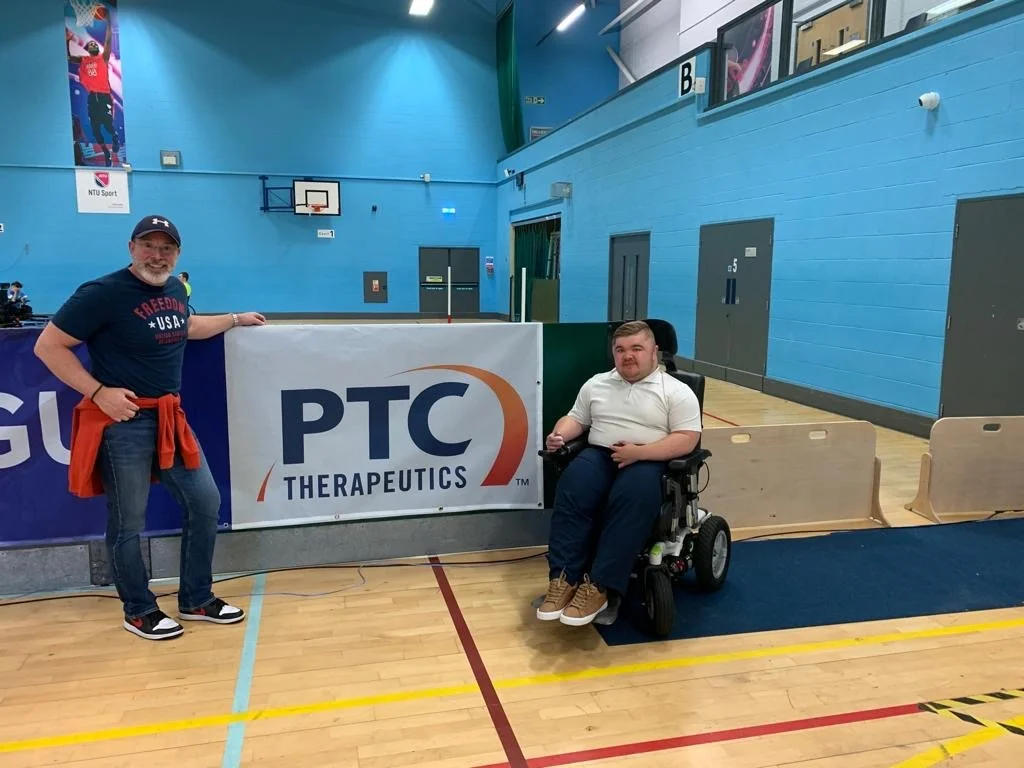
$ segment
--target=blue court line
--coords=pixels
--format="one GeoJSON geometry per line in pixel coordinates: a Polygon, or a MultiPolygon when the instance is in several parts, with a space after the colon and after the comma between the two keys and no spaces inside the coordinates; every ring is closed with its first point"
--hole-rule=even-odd
{"type": "MultiPolygon", "coordinates": [[[[266,574],[260,573],[255,578],[247,619],[247,627],[244,639],[241,659],[237,679],[232,712],[237,714],[248,710],[259,633],[266,574]]],[[[221,768],[236,768],[241,765],[243,743],[245,734],[245,721],[230,724],[221,768]]]]}

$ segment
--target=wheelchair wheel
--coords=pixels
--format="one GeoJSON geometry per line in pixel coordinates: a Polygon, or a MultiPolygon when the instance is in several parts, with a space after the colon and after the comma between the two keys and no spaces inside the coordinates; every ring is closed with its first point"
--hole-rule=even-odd
{"type": "Polygon", "coordinates": [[[649,570],[646,574],[646,604],[648,616],[651,623],[654,634],[659,637],[669,636],[673,624],[675,607],[671,579],[665,570],[657,568],[649,570]]]}
{"type": "Polygon", "coordinates": [[[693,555],[694,568],[698,583],[703,590],[712,591],[719,589],[725,581],[731,559],[731,532],[727,522],[724,518],[712,515],[702,522],[696,537],[693,555]]]}

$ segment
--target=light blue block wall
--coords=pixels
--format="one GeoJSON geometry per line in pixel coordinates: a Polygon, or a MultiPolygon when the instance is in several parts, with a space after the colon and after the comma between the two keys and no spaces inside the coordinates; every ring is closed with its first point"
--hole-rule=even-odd
{"type": "Polygon", "coordinates": [[[4,80],[4,99],[18,114],[0,121],[0,219],[7,230],[0,237],[0,279],[21,279],[39,312],[51,312],[80,281],[126,263],[126,240],[137,217],[158,210],[177,221],[185,241],[180,266],[190,272],[199,311],[251,308],[272,312],[414,312],[418,310],[418,246],[476,246],[481,248],[481,310],[495,311],[503,279],[483,272],[484,257],[494,255],[495,192],[492,168],[503,151],[498,106],[493,17],[472,3],[438,4],[427,18],[409,17],[407,3],[364,0],[339,4],[317,1],[250,0],[242,5],[191,0],[120,0],[119,9],[126,109],[126,145],[131,165],[131,216],[77,214],[61,0],[35,0],[10,9],[0,30],[0,71],[19,74],[4,80]],[[296,217],[290,213],[261,213],[261,174],[287,186],[293,176],[341,176],[343,216],[335,218],[296,217]],[[362,271],[389,271],[389,304],[363,304],[362,271]],[[181,150],[184,170],[163,171],[158,162],[160,149],[181,150]],[[335,240],[317,240],[316,228],[334,228],[335,240]],[[444,207],[457,208],[454,218],[441,215],[444,207]],[[419,178],[430,172],[430,186],[419,178]]]}
{"type": "Polygon", "coordinates": [[[593,7],[587,2],[585,12],[569,27],[562,32],[552,31],[581,0],[516,0],[516,36],[520,91],[524,101],[522,106],[524,129],[528,140],[530,126],[557,128],[576,116],[615,95],[619,84],[619,70],[605,48],[610,47],[618,54],[620,33],[617,28],[601,36],[600,31],[619,14],[618,2],[602,2],[593,7]],[[544,104],[525,104],[525,97],[544,97],[544,104]]]}
{"type": "MultiPolygon", "coordinates": [[[[606,319],[609,237],[622,232],[651,232],[650,314],[672,320],[679,333],[682,356],[693,356],[700,225],[767,217],[776,219],[767,373],[769,378],[929,416],[937,415],[956,200],[1024,191],[1024,5],[1000,1],[708,113],[694,103],[705,95],[676,100],[676,70],[670,70],[497,165],[527,172],[522,193],[503,180],[498,191],[498,252],[508,248],[508,222],[516,209],[544,203],[552,180],[573,182],[573,199],[546,209],[563,211],[561,317],[564,322],[606,319]],[[932,89],[942,94],[941,109],[932,114],[917,106],[917,96],[932,89]]],[[[708,74],[709,56],[700,56],[700,73],[708,74]]]]}

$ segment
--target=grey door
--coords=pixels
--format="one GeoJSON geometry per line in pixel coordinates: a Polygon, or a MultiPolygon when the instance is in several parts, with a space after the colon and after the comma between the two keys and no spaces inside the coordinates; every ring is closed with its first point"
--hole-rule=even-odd
{"type": "Polygon", "coordinates": [[[479,314],[479,248],[451,248],[422,247],[419,251],[420,307],[421,315],[446,316],[448,309],[448,270],[450,266],[452,285],[451,307],[452,317],[479,314]]]}
{"type": "Polygon", "coordinates": [[[460,284],[479,285],[479,249],[473,248],[451,248],[449,252],[449,262],[452,268],[452,278],[453,284],[460,284]]]}
{"type": "Polygon", "coordinates": [[[447,271],[449,263],[449,248],[419,248],[419,259],[420,313],[431,315],[445,315],[447,311],[447,271]]]}
{"type": "Polygon", "coordinates": [[[452,268],[452,316],[464,316],[479,314],[479,287],[480,253],[478,248],[451,248],[449,252],[449,262],[452,268]]]}
{"type": "Polygon", "coordinates": [[[1001,416],[1024,415],[1024,259],[1021,244],[1024,240],[1024,198],[1020,196],[958,202],[956,215],[940,398],[940,416],[1001,416]]]}
{"type": "Polygon", "coordinates": [[[700,372],[761,390],[766,370],[774,220],[768,219],[701,226],[700,239],[695,355],[700,372]]]}
{"type": "Polygon", "coordinates": [[[646,318],[648,307],[649,273],[650,263],[650,234],[613,236],[610,241],[609,298],[608,320],[613,321],[626,321],[646,318]]]}

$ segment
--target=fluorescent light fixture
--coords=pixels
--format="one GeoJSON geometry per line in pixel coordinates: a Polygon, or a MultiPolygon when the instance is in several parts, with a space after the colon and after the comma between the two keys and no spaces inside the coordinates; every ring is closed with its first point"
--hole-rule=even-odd
{"type": "Polygon", "coordinates": [[[639,15],[640,11],[657,4],[660,0],[637,0],[631,6],[621,13],[604,27],[598,35],[602,35],[619,26],[624,27],[633,21],[635,17],[639,15]]]}
{"type": "Polygon", "coordinates": [[[412,0],[409,12],[410,15],[419,16],[424,16],[428,15],[432,8],[435,0],[412,0]]]}
{"type": "Polygon", "coordinates": [[[855,39],[849,41],[844,44],[823,52],[822,56],[833,56],[840,55],[861,46],[865,44],[864,40],[855,39]]]}
{"type": "Polygon", "coordinates": [[[960,8],[974,1],[972,0],[949,0],[927,10],[928,16],[932,18],[956,11],[960,8]]]}
{"type": "Polygon", "coordinates": [[[570,26],[584,13],[586,8],[585,4],[582,3],[575,7],[573,11],[560,22],[556,28],[560,32],[565,31],[570,26]]]}

